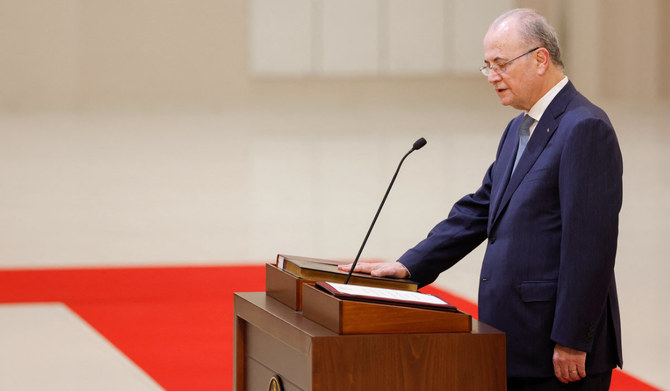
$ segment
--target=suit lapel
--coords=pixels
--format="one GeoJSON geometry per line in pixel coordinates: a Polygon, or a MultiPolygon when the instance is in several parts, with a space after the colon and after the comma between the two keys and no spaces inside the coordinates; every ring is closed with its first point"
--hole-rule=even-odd
{"type": "MultiPolygon", "coordinates": [[[[563,114],[568,103],[577,92],[570,81],[559,93],[545,111],[534,130],[530,138],[525,150],[513,174],[511,172],[516,153],[516,148],[513,149],[513,153],[506,157],[506,168],[504,172],[503,184],[496,198],[500,197],[498,202],[494,201],[494,207],[492,210],[494,214],[490,227],[495,223],[524,178],[544,149],[558,127],[560,121],[559,118],[563,114]]],[[[515,134],[517,138],[516,145],[518,145],[518,134],[521,121],[519,119],[515,134]]]]}
{"type": "Polygon", "coordinates": [[[508,184],[515,159],[519,143],[519,129],[524,115],[520,115],[512,121],[507,138],[514,141],[509,141],[504,143],[498,159],[502,170],[493,188],[491,199],[492,199],[491,206],[492,215],[497,215],[497,211],[504,192],[508,184]]]}

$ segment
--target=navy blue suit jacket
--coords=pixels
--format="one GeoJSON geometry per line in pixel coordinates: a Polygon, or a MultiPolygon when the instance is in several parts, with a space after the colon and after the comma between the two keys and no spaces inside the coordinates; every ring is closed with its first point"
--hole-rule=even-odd
{"type": "Polygon", "coordinates": [[[511,174],[518,144],[521,115],[512,120],[503,133],[495,160],[486,173],[482,185],[475,193],[465,196],[454,205],[447,219],[435,226],[426,239],[408,251],[398,260],[410,270],[412,279],[424,285],[434,281],[438,274],[452,266],[488,237],[488,242],[482,267],[479,291],[479,319],[507,333],[507,376],[553,376],[553,350],[556,343],[587,352],[586,373],[598,373],[622,364],[619,312],[614,272],[618,230],[618,216],[622,202],[622,158],[614,130],[606,114],[576,91],[569,82],[554,99],[538,122],[515,171],[511,174]]]}

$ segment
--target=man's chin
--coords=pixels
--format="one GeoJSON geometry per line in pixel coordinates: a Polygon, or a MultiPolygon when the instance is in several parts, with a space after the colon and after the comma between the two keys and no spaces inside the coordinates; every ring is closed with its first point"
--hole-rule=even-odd
{"type": "Polygon", "coordinates": [[[506,90],[498,90],[496,91],[501,103],[502,104],[506,106],[511,104],[511,98],[509,95],[509,94],[508,90],[504,89],[506,90]]]}
{"type": "Polygon", "coordinates": [[[501,96],[498,98],[500,99],[500,103],[504,106],[510,106],[516,109],[523,110],[525,110],[519,104],[509,97],[501,96]]]}
{"type": "Polygon", "coordinates": [[[512,101],[511,100],[504,97],[500,97],[500,103],[504,106],[510,106],[512,105],[512,101]]]}

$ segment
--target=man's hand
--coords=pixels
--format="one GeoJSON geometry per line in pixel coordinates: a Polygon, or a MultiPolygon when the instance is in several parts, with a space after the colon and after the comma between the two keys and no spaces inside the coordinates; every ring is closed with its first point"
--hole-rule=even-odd
{"type": "Polygon", "coordinates": [[[586,377],[585,364],[586,352],[581,351],[566,347],[556,343],[553,356],[553,362],[555,375],[559,381],[566,384],[570,382],[578,381],[586,377]]]}
{"type": "MultiPolygon", "coordinates": [[[[378,277],[409,278],[409,271],[399,262],[360,262],[356,264],[355,272],[371,274],[373,276],[378,277]]],[[[343,271],[348,272],[350,271],[352,264],[348,264],[346,265],[340,265],[338,268],[343,271]]]]}

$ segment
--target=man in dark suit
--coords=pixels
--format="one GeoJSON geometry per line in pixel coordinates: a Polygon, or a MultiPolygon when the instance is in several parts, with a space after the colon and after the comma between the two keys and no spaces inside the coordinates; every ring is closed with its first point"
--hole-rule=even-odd
{"type": "Polygon", "coordinates": [[[518,9],[502,15],[494,21],[484,39],[485,64],[481,69],[503,104],[525,111],[509,123],[502,136],[495,160],[486,173],[480,189],[456,202],[447,219],[435,226],[426,239],[405,253],[396,263],[360,264],[356,271],[412,279],[425,286],[488,238],[488,243],[482,267],[479,292],[479,318],[506,333],[508,386],[510,390],[549,390],[558,389],[605,390],[609,388],[612,368],[622,365],[620,325],[614,269],[618,230],[618,216],[622,202],[622,158],[614,130],[606,114],[580,94],[564,74],[556,33],[543,17],[532,10],[518,9]]]}

